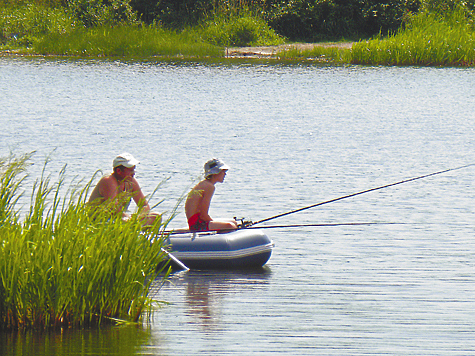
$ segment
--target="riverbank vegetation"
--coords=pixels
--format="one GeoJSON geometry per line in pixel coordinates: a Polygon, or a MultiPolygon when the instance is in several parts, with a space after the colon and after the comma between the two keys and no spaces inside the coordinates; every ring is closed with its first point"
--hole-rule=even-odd
{"type": "Polygon", "coordinates": [[[212,0],[0,0],[0,50],[27,54],[139,58],[145,59],[176,58],[221,58],[225,56],[225,47],[262,46],[276,45],[298,41],[310,42],[321,41],[351,41],[355,43],[353,48],[320,47],[310,51],[301,51],[296,48],[279,53],[277,57],[283,60],[313,60],[342,63],[401,65],[474,65],[473,41],[474,31],[473,19],[475,0],[394,0],[385,2],[373,0],[212,0]]]}
{"type": "Polygon", "coordinates": [[[458,8],[444,15],[434,13],[424,12],[410,18],[404,29],[386,38],[376,38],[354,44],[352,50],[352,63],[359,64],[400,65],[417,65],[426,66],[430,65],[445,66],[475,66],[475,33],[472,22],[462,8],[458,8]]]}
{"type": "Polygon", "coordinates": [[[276,53],[280,58],[290,60],[302,60],[321,61],[338,64],[392,65],[407,66],[413,65],[426,66],[475,66],[475,32],[472,19],[463,8],[458,7],[446,13],[424,11],[407,18],[402,28],[393,34],[386,36],[379,35],[369,40],[364,40],[353,43],[351,49],[343,48],[336,46],[318,46],[310,50],[300,50],[294,48],[276,53]]]}
{"type": "Polygon", "coordinates": [[[149,289],[158,272],[155,268],[166,259],[162,250],[162,239],[152,239],[159,235],[163,225],[159,221],[143,233],[142,221],[135,217],[126,222],[96,214],[94,221],[86,208],[85,201],[89,185],[81,189],[71,188],[64,198],[60,197],[64,182],[64,169],[60,174],[58,183],[52,183],[50,177],[44,175],[35,182],[31,198],[31,208],[23,215],[17,207],[21,194],[21,188],[27,176],[27,169],[31,155],[25,155],[20,157],[13,156],[0,160],[0,330],[65,328],[90,326],[122,320],[137,321],[148,310],[152,302],[148,296],[149,289]]]}

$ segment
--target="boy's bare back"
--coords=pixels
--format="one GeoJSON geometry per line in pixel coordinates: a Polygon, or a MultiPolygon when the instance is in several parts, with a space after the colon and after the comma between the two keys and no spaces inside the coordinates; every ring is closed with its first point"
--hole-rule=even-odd
{"type": "MultiPolygon", "coordinates": [[[[210,181],[205,179],[196,185],[191,191],[188,195],[187,200],[185,206],[185,212],[188,219],[199,212],[202,219],[206,220],[210,203],[215,190],[215,186],[210,181]]],[[[210,221],[212,219],[209,217],[210,221]]]]}

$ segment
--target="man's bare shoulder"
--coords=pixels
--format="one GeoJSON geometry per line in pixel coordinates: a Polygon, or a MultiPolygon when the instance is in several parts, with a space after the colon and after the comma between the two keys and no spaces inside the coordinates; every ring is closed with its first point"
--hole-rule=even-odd
{"type": "Polygon", "coordinates": [[[99,180],[98,184],[103,185],[118,185],[117,180],[112,176],[114,175],[110,174],[105,176],[104,176],[99,180]]]}
{"type": "Polygon", "coordinates": [[[101,178],[97,185],[101,191],[101,195],[107,197],[115,195],[116,192],[119,184],[118,183],[114,176],[111,174],[112,175],[108,175],[101,178]]]}

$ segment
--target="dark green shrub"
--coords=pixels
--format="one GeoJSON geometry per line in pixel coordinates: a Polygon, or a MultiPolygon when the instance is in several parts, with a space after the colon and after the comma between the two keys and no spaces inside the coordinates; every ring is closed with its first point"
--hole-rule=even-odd
{"type": "Polygon", "coordinates": [[[408,15],[413,13],[417,13],[420,7],[420,0],[395,0],[389,1],[367,0],[361,10],[362,12],[362,17],[361,32],[367,35],[374,35],[380,32],[385,35],[389,33],[395,33],[401,26],[408,15]]]}
{"type": "Polygon", "coordinates": [[[393,31],[399,28],[407,11],[417,11],[419,6],[419,0],[395,0],[389,1],[367,0],[289,0],[285,0],[274,3],[267,17],[269,24],[281,35],[294,40],[318,40],[332,38],[370,36],[380,32],[385,33],[393,31]]]}
{"type": "Polygon", "coordinates": [[[48,8],[44,6],[32,4],[27,5],[21,5],[0,7],[0,45],[6,45],[13,48],[20,47],[28,47],[37,39],[47,34],[52,33],[64,34],[70,31],[75,25],[75,20],[70,17],[62,8],[48,8]]]}
{"type": "Polygon", "coordinates": [[[131,0],[130,3],[132,7],[139,15],[141,20],[147,23],[159,22],[168,28],[178,29],[188,26],[193,26],[197,24],[207,16],[213,9],[218,1],[202,0],[131,0]]]}
{"type": "Polygon", "coordinates": [[[195,26],[216,15],[223,16],[221,15],[236,16],[241,12],[250,10],[254,13],[263,16],[271,6],[273,2],[272,0],[130,0],[130,4],[133,10],[137,12],[141,20],[148,24],[159,22],[165,27],[175,29],[182,29],[186,27],[195,26]]]}
{"type": "Polygon", "coordinates": [[[65,0],[0,0],[0,4],[5,5],[13,5],[17,6],[24,5],[34,5],[48,7],[56,7],[63,6],[65,0]]]}
{"type": "Polygon", "coordinates": [[[264,20],[248,14],[249,15],[233,16],[229,17],[225,16],[218,16],[206,22],[203,27],[202,36],[205,41],[220,46],[229,46],[274,45],[283,43],[283,39],[278,36],[267,24],[264,20]]]}
{"type": "Polygon", "coordinates": [[[130,4],[130,0],[63,0],[69,12],[87,27],[91,27],[109,24],[128,23],[133,23],[137,21],[137,16],[130,4]]]}
{"type": "Polygon", "coordinates": [[[423,9],[430,12],[434,12],[440,14],[445,14],[453,11],[458,7],[462,8],[469,12],[472,17],[475,10],[475,0],[467,0],[469,1],[461,0],[421,0],[423,9]]]}
{"type": "Polygon", "coordinates": [[[158,7],[159,0],[130,0],[130,4],[132,8],[137,14],[140,20],[148,24],[151,24],[158,21],[158,17],[159,12],[158,7]]]}

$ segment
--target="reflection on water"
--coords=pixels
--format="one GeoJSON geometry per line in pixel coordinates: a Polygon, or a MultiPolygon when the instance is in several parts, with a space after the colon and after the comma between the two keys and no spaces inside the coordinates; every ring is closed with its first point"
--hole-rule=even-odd
{"type": "Polygon", "coordinates": [[[188,306],[189,306],[187,310],[189,314],[195,315],[199,320],[198,325],[201,325],[205,327],[210,327],[215,321],[217,317],[216,313],[211,304],[213,301],[210,297],[210,281],[201,279],[203,280],[191,280],[187,282],[186,289],[186,302],[188,306]]]}
{"type": "MultiPolygon", "coordinates": [[[[151,296],[154,297],[160,294],[166,296],[171,290],[180,289],[186,291],[184,298],[184,306],[186,309],[186,314],[191,317],[187,322],[209,331],[215,326],[220,323],[220,315],[225,299],[234,294],[239,292],[240,288],[251,289],[260,289],[268,285],[272,273],[269,267],[265,266],[257,269],[238,271],[195,271],[179,272],[172,275],[167,283],[160,290],[156,289],[155,291],[152,285],[151,296]]],[[[157,286],[161,285],[160,280],[157,280],[157,286]]]]}
{"type": "Polygon", "coordinates": [[[4,356],[25,355],[45,356],[66,355],[108,355],[129,356],[136,355],[142,347],[150,342],[151,335],[151,331],[135,325],[129,326],[95,328],[77,331],[69,330],[42,333],[29,331],[24,333],[20,332],[14,333],[5,333],[0,332],[0,355],[4,356]]]}

